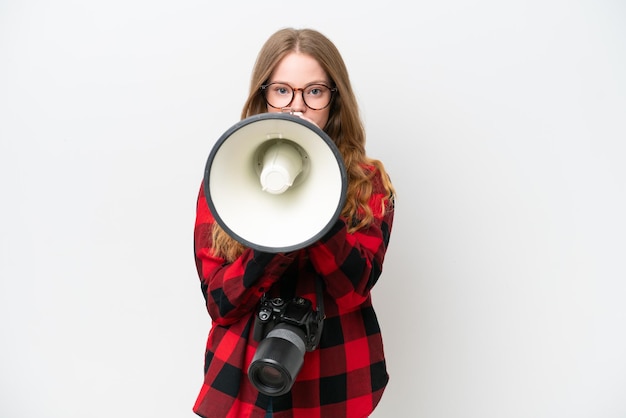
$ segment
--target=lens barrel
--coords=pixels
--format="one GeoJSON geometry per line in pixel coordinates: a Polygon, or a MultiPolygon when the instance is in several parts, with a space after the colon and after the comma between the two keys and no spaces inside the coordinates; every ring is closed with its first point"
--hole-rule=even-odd
{"type": "Polygon", "coordinates": [[[298,327],[284,323],[278,323],[259,344],[248,370],[248,375],[251,382],[261,393],[270,396],[280,396],[290,391],[296,377],[302,366],[306,349],[304,331],[298,327]]]}

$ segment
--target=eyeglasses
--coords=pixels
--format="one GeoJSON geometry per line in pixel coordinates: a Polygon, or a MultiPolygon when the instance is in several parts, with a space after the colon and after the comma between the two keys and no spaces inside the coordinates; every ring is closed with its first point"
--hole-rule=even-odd
{"type": "Polygon", "coordinates": [[[300,91],[304,102],[306,106],[313,110],[321,110],[327,107],[330,103],[334,93],[337,91],[337,88],[332,88],[326,85],[317,83],[309,85],[303,88],[295,88],[285,83],[278,83],[276,82],[263,85],[260,88],[263,93],[267,104],[272,107],[281,109],[289,106],[292,102],[295,96],[295,91],[300,91]]]}

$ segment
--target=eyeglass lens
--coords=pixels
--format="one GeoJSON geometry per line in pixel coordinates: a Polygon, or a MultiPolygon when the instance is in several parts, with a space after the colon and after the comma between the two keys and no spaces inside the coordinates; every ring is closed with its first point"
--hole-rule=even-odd
{"type": "MultiPolygon", "coordinates": [[[[303,100],[308,107],[314,110],[319,110],[328,106],[332,97],[332,92],[330,88],[322,84],[313,84],[301,89],[295,89],[301,92],[303,100]]],[[[270,83],[264,87],[265,98],[269,105],[275,108],[281,108],[289,106],[294,99],[295,91],[291,86],[283,83],[270,83]]]]}

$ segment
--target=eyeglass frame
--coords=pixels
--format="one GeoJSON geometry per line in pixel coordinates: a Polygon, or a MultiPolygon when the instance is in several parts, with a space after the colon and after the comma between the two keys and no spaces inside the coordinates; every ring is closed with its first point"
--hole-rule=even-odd
{"type": "Polygon", "coordinates": [[[294,99],[297,91],[300,91],[303,102],[305,106],[312,110],[322,110],[327,108],[332,102],[334,97],[334,93],[338,91],[337,87],[331,87],[323,83],[317,82],[311,83],[302,88],[296,88],[287,83],[283,82],[272,82],[265,84],[261,85],[259,89],[262,93],[262,95],[266,104],[273,108],[278,109],[282,109],[290,106],[294,99]],[[312,108],[306,101],[304,94],[305,89],[317,85],[322,86],[327,88],[330,92],[331,96],[328,103],[324,107],[318,108],[312,108]],[[266,93],[268,87],[275,84],[280,84],[288,86],[292,91],[292,98],[285,106],[277,107],[273,105],[267,100],[266,93]]]}

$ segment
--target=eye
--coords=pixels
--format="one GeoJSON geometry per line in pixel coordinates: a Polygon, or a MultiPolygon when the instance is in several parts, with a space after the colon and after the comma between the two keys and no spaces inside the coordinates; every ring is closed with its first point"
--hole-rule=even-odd
{"type": "Polygon", "coordinates": [[[291,88],[289,86],[281,84],[277,84],[273,86],[273,92],[277,94],[278,95],[287,95],[287,96],[292,94],[291,88]]]}
{"type": "Polygon", "coordinates": [[[306,90],[306,94],[310,96],[320,96],[324,94],[326,90],[325,86],[319,85],[311,85],[313,86],[309,86],[306,90]]]}

